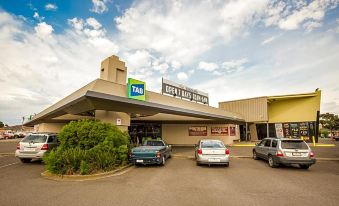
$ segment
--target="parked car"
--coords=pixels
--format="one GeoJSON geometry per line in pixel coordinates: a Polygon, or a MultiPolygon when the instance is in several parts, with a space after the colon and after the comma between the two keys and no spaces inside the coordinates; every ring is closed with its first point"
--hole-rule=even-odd
{"type": "Polygon", "coordinates": [[[265,138],[253,148],[253,159],[257,160],[259,158],[267,160],[270,167],[278,167],[280,164],[285,165],[290,165],[295,164],[299,165],[303,169],[308,169],[312,165],[316,163],[315,156],[306,142],[302,140],[298,139],[293,139],[283,138],[279,139],[275,138],[265,138]]]}
{"type": "Polygon", "coordinates": [[[339,141],[339,136],[335,136],[332,138],[336,141],[339,141]]]}
{"type": "Polygon", "coordinates": [[[131,162],[136,165],[141,164],[145,165],[148,164],[154,164],[165,165],[166,160],[171,157],[171,153],[172,149],[170,144],[169,146],[165,141],[161,140],[148,140],[144,142],[143,146],[136,147],[132,149],[129,156],[130,162],[131,162]]]}
{"type": "Polygon", "coordinates": [[[58,142],[56,134],[48,133],[31,133],[33,134],[29,134],[17,144],[15,155],[18,158],[24,163],[29,163],[32,159],[36,159],[41,160],[46,152],[58,146],[58,142]]]}
{"type": "Polygon", "coordinates": [[[14,139],[15,137],[13,132],[5,132],[3,135],[4,139],[14,139]]]}
{"type": "Polygon", "coordinates": [[[210,165],[215,164],[224,165],[228,167],[229,165],[229,159],[230,153],[229,149],[225,146],[223,142],[219,140],[207,139],[203,139],[205,140],[200,140],[196,146],[195,150],[195,154],[196,160],[197,165],[205,164],[210,165]]]}
{"type": "Polygon", "coordinates": [[[27,135],[26,134],[25,132],[17,132],[15,133],[14,134],[14,138],[23,138],[27,135]]]}

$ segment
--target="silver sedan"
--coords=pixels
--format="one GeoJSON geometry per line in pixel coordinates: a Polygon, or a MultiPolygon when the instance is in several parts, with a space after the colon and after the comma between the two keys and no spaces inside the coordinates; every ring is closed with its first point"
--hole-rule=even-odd
{"type": "Polygon", "coordinates": [[[200,140],[196,146],[195,150],[195,154],[196,160],[198,165],[204,164],[209,165],[215,164],[229,166],[229,158],[230,152],[228,148],[224,145],[222,141],[218,140],[210,139],[203,139],[205,140],[200,140]]]}

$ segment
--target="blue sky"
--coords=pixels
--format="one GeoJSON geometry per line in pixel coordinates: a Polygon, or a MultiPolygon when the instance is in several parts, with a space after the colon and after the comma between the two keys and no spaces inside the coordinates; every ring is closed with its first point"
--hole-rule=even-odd
{"type": "Polygon", "coordinates": [[[99,76],[99,67],[101,60],[111,55],[117,55],[127,64],[129,76],[146,81],[149,89],[156,92],[161,91],[161,77],[199,89],[209,93],[212,106],[217,106],[218,101],[223,101],[260,96],[312,92],[319,87],[322,91],[321,112],[330,112],[339,113],[339,68],[339,15],[338,0],[326,0],[270,1],[266,0],[216,1],[200,1],[178,0],[174,1],[144,0],[135,1],[99,0],[48,1],[36,0],[27,1],[21,0],[14,1],[0,0],[0,85],[3,89],[0,98],[0,120],[8,124],[17,124],[21,122],[21,117],[39,112],[99,76]]]}

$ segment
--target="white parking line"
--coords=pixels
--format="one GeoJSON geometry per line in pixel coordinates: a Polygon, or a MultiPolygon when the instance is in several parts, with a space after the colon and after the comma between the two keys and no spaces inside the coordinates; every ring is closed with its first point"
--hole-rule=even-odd
{"type": "Polygon", "coordinates": [[[20,162],[16,162],[14,163],[9,164],[1,166],[0,165],[0,169],[8,166],[14,165],[19,163],[20,162]]]}

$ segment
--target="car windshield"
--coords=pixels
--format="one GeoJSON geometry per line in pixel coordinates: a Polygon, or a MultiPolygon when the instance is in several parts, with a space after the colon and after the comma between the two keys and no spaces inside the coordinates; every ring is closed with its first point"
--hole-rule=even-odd
{"type": "Polygon", "coordinates": [[[281,145],[282,149],[308,149],[308,148],[307,144],[303,141],[295,141],[285,140],[281,142],[281,145]]]}
{"type": "Polygon", "coordinates": [[[205,141],[201,142],[201,148],[225,148],[224,144],[220,141],[205,141]]]}
{"type": "Polygon", "coordinates": [[[161,141],[146,141],[144,144],[144,146],[164,146],[164,143],[161,141]]]}
{"type": "Polygon", "coordinates": [[[22,142],[27,142],[38,143],[42,143],[46,142],[47,136],[45,135],[28,135],[27,137],[22,140],[22,142]]]}

